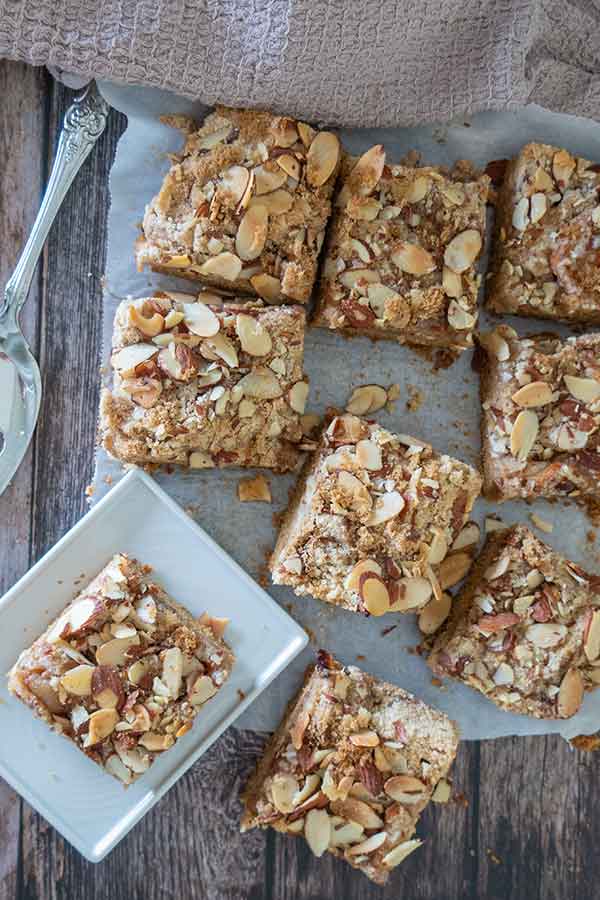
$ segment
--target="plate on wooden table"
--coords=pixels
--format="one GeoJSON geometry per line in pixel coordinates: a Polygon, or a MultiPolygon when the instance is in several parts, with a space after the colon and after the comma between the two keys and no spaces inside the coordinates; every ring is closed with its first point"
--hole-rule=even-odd
{"type": "Polygon", "coordinates": [[[217,695],[199,713],[192,728],[137,781],[126,789],[92,762],[74,744],[54,732],[8,691],[5,677],[0,683],[0,775],[51,823],[73,845],[90,861],[99,862],[306,645],[307,635],[148,475],[134,469],[87,514],[0,600],[0,671],[7,672],[21,651],[31,644],[75,595],[90,582],[116,552],[122,551],[153,567],[155,579],[196,617],[204,612],[231,620],[224,637],[237,658],[231,676],[217,695]]]}

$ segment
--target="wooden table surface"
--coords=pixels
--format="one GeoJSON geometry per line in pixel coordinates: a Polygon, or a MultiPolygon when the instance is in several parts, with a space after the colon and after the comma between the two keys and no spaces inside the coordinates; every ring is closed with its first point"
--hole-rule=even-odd
{"type": "MultiPolygon", "coordinates": [[[[55,900],[153,900],[157,898],[228,900],[369,900],[381,897],[414,900],[454,900],[459,897],[513,900],[585,900],[600,896],[600,858],[597,852],[600,806],[597,800],[600,754],[575,753],[560,737],[514,739],[462,744],[453,773],[455,800],[444,806],[430,804],[418,829],[426,844],[395,872],[387,889],[380,889],[332,857],[316,861],[302,840],[283,837],[271,831],[239,835],[239,790],[264,744],[260,736],[230,729],[100,865],[89,864],[11,789],[0,780],[0,900],[55,900]]],[[[108,129],[78,177],[53,228],[22,320],[43,375],[43,404],[33,445],[11,486],[0,499],[0,596],[86,512],[85,488],[92,474],[99,381],[100,285],[104,265],[108,175],[116,144],[126,124],[123,117],[113,112],[108,129]]],[[[45,71],[0,61],[0,287],[9,276],[37,211],[60,123],[72,93],[54,83],[45,71]]]]}

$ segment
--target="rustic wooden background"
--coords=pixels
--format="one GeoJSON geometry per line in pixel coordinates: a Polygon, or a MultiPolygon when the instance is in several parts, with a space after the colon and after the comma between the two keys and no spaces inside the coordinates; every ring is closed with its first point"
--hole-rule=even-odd
{"type": "MultiPolygon", "coordinates": [[[[577,753],[559,738],[508,739],[461,746],[454,772],[455,800],[446,806],[430,805],[418,830],[427,843],[396,871],[387,889],[380,889],[333,858],[314,859],[302,841],[269,832],[238,835],[239,789],[264,743],[261,736],[229,730],[204,758],[194,766],[102,864],[90,865],[14,792],[0,780],[0,900],[130,900],[172,897],[182,900],[374,900],[379,897],[436,900],[475,898],[514,900],[585,900],[600,897],[598,843],[600,808],[597,799],[600,754],[577,753]]],[[[114,112],[107,131],[77,179],[54,226],[22,320],[43,373],[44,399],[34,443],[10,488],[0,499],[0,596],[86,512],[84,489],[91,479],[99,380],[100,284],[104,264],[108,174],[117,141],[125,126],[125,119],[114,112]]],[[[70,101],[70,92],[52,82],[47,72],[0,60],[0,288],[10,274],[38,208],[61,119],[70,101]]]]}

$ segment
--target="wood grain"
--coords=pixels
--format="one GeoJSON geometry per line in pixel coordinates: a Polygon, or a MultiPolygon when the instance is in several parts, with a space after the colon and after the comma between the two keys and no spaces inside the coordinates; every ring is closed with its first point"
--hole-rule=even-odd
{"type": "MultiPolygon", "coordinates": [[[[2,249],[0,256],[0,289],[4,287],[15,265],[37,212],[45,169],[44,151],[47,131],[47,78],[43,70],[36,70],[25,65],[0,61],[0,218],[2,249]]],[[[28,570],[30,546],[29,540],[32,503],[32,448],[8,489],[0,498],[0,596],[28,570]]],[[[14,896],[17,890],[19,834],[21,800],[5,783],[0,783],[0,896],[14,896]]],[[[41,266],[21,317],[21,324],[34,353],[38,352],[38,321],[40,314],[41,266]]]]}
{"type": "MultiPolygon", "coordinates": [[[[418,900],[591,900],[600,896],[596,845],[600,816],[596,799],[599,754],[574,753],[559,737],[515,739],[461,745],[453,773],[454,802],[427,808],[417,829],[426,844],[395,872],[387,889],[378,888],[334,858],[314,859],[303,841],[267,831],[239,835],[239,790],[262,748],[263,737],[230,729],[159,803],[101,865],[88,864],[25,804],[20,818],[20,801],[6,786],[0,785],[0,900],[194,900],[373,900],[403,897],[418,900]]],[[[107,132],[77,178],[48,242],[44,270],[26,308],[26,325],[43,370],[44,400],[34,450],[0,504],[0,590],[7,588],[86,512],[85,490],[92,472],[96,422],[100,331],[100,281],[104,266],[108,171],[125,119],[113,113],[107,132]]],[[[41,182],[70,93],[35,70],[0,62],[0,140],[3,153],[0,171],[0,222],[3,238],[0,277],[9,273],[37,207],[41,182]]]]}

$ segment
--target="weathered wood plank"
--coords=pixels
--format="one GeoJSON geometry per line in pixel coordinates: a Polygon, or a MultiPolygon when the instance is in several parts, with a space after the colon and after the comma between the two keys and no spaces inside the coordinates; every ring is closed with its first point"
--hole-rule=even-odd
{"type": "MultiPolygon", "coordinates": [[[[2,238],[2,252],[0,256],[0,289],[4,288],[22,249],[38,209],[45,164],[44,152],[47,127],[47,78],[44,71],[8,61],[0,61],[0,200],[0,234],[2,238]]],[[[0,596],[28,569],[32,490],[32,453],[31,449],[10,486],[0,498],[0,596]]],[[[0,783],[0,896],[8,898],[16,897],[20,814],[21,800],[5,783],[0,783]]],[[[40,314],[41,270],[32,287],[29,300],[22,313],[21,324],[35,354],[38,350],[38,319],[40,314]]]]}

